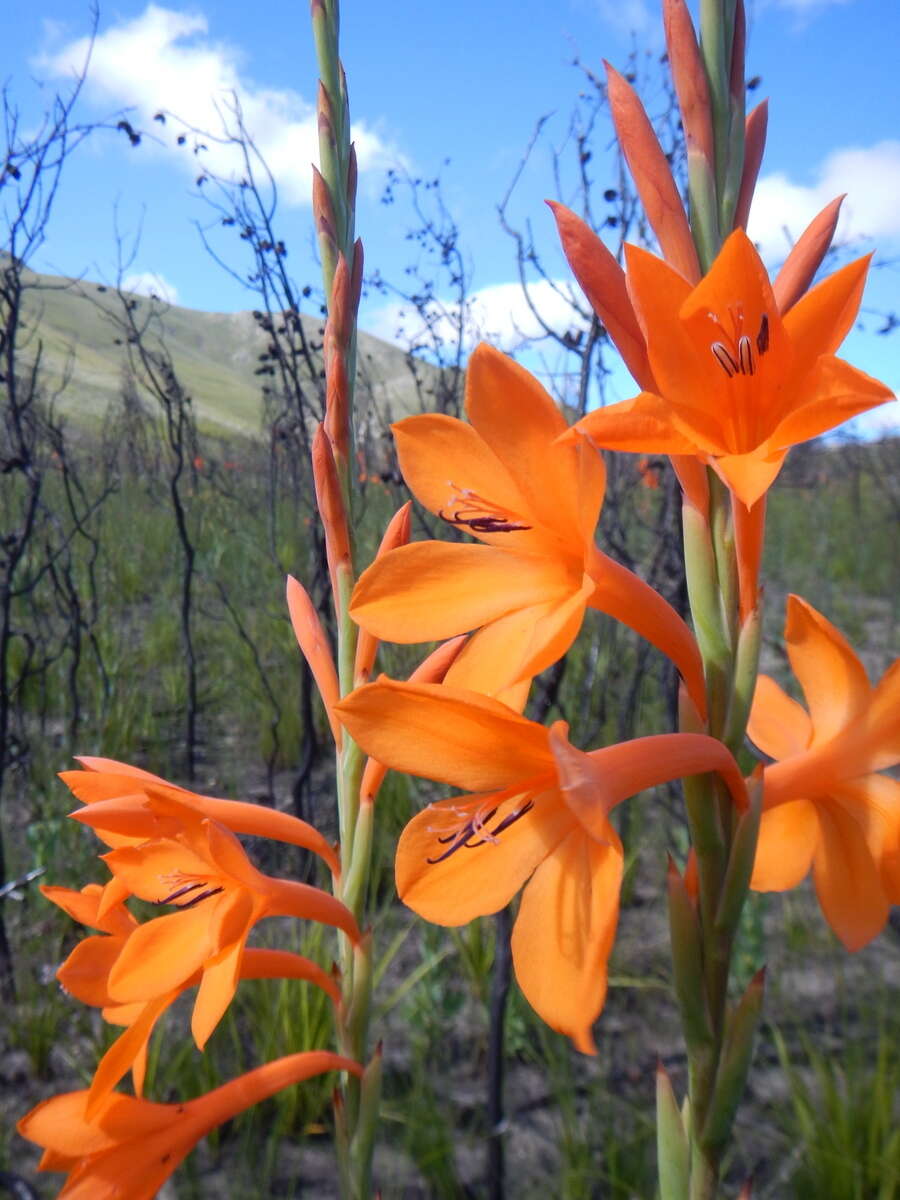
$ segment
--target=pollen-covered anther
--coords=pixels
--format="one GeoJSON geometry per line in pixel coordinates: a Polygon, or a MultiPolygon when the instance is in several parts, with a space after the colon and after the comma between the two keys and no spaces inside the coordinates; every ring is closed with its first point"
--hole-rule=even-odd
{"type": "Polygon", "coordinates": [[[443,861],[462,848],[472,849],[489,842],[496,843],[501,833],[531,810],[534,806],[534,801],[531,797],[505,816],[491,829],[487,829],[487,824],[497,813],[499,806],[496,804],[485,812],[483,807],[478,810],[476,814],[455,830],[438,836],[436,840],[443,845],[449,843],[448,847],[442,854],[425,860],[432,865],[443,861]]]}
{"type": "Polygon", "coordinates": [[[442,508],[437,512],[440,518],[455,526],[464,526],[476,533],[489,533],[523,531],[532,527],[523,522],[512,512],[482,497],[470,489],[459,489],[451,483],[455,495],[446,508],[442,508]]]}
{"type": "MultiPolygon", "coordinates": [[[[737,375],[754,376],[757,368],[757,358],[765,354],[769,348],[769,321],[766,312],[762,316],[759,331],[753,340],[748,334],[739,332],[743,325],[743,313],[739,310],[730,314],[735,332],[733,337],[711,343],[710,349],[717,362],[730,379],[737,375]]],[[[723,332],[721,322],[715,321],[719,328],[723,332]]]]}
{"type": "Polygon", "coordinates": [[[225,889],[221,886],[207,887],[205,881],[194,881],[184,885],[155,903],[160,905],[173,904],[180,909],[184,910],[193,907],[209,897],[220,893],[225,889]],[[176,903],[183,897],[204,888],[198,895],[192,895],[190,899],[182,903],[176,903]]]}

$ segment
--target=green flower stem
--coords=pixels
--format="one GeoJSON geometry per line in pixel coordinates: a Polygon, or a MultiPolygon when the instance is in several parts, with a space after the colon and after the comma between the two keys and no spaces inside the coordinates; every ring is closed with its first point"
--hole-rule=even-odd
{"type": "Polygon", "coordinates": [[[738,576],[731,499],[727,488],[714,470],[707,468],[710,499],[710,521],[719,591],[719,602],[722,622],[729,645],[729,654],[733,653],[737,638],[738,604],[738,576]]]}
{"type": "Polygon", "coordinates": [[[689,1144],[683,1120],[668,1075],[660,1063],[657,1068],[656,1085],[657,1153],[659,1168],[660,1200],[688,1200],[689,1176],[689,1144]]]}
{"type": "Polygon", "coordinates": [[[692,619],[704,665],[709,711],[709,727],[714,736],[725,720],[730,689],[732,653],[727,624],[723,615],[716,554],[709,526],[703,514],[687,503],[683,507],[683,532],[687,586],[692,619]]]}
{"type": "Polygon", "coordinates": [[[722,239],[719,222],[719,209],[713,165],[701,153],[688,151],[688,184],[690,223],[702,273],[707,273],[722,246],[722,239]]]}
{"type": "Polygon", "coordinates": [[[353,1200],[368,1200],[373,1193],[372,1184],[372,1160],[380,1106],[383,1057],[380,1044],[367,1066],[360,1084],[360,1105],[356,1131],[351,1148],[351,1158],[355,1168],[354,1175],[358,1191],[353,1200]]]}
{"type": "MultiPolygon", "coordinates": [[[[749,885],[759,819],[758,788],[749,812],[738,816],[728,791],[714,777],[704,776],[684,780],[687,815],[697,866],[699,900],[696,931],[692,931],[684,905],[685,897],[670,897],[674,976],[687,1049],[691,1119],[689,1200],[711,1200],[716,1195],[722,1149],[721,1130],[729,1125],[737,1099],[736,1083],[741,1063],[735,1050],[729,1057],[728,987],[736,928],[749,885]],[[702,1133],[712,1127],[717,1137],[704,1140],[702,1133]]],[[[729,493],[711,470],[709,519],[688,504],[683,507],[685,559],[689,598],[707,683],[709,731],[735,749],[741,737],[754,684],[759,622],[750,617],[739,630],[739,597],[737,559],[729,493]]]]}
{"type": "MultiPolygon", "coordinates": [[[[345,371],[347,423],[346,445],[342,445],[338,470],[350,539],[350,560],[339,565],[334,601],[337,620],[337,671],[341,697],[353,690],[358,631],[348,613],[355,579],[352,509],[353,397],[356,369],[357,319],[352,280],[359,272],[354,243],[356,165],[350,139],[350,119],[346,81],[339,55],[339,0],[311,0],[311,18],[320,75],[318,114],[321,182],[328,191],[317,212],[324,290],[329,316],[341,311],[330,353],[339,354],[345,371]],[[341,256],[350,274],[350,285],[336,295],[335,275],[341,256]]],[[[381,1052],[368,1065],[363,1081],[350,1076],[335,1098],[335,1109],[339,1188],[344,1200],[368,1200],[372,1193],[371,1167],[380,1096],[381,1052]]],[[[339,893],[363,927],[371,862],[373,806],[360,807],[359,794],[365,759],[361,749],[345,731],[337,765],[337,789],[342,871],[339,893]]],[[[337,1040],[344,1053],[362,1063],[367,1063],[372,983],[372,938],[368,936],[355,948],[346,937],[340,939],[342,998],[337,1017],[337,1040]]],[[[332,375],[328,383],[341,385],[332,375]]]]}
{"type": "Polygon", "coordinates": [[[738,636],[732,691],[723,739],[733,754],[737,755],[742,746],[757,681],[761,628],[761,613],[758,608],[746,618],[738,636]]]}
{"type": "Polygon", "coordinates": [[[735,0],[700,0],[700,47],[707,73],[710,93],[716,162],[715,166],[716,192],[719,197],[723,195],[727,168],[730,125],[729,85],[731,48],[733,39],[735,0]]]}
{"type": "Polygon", "coordinates": [[[670,864],[668,880],[669,916],[675,990],[679,1005],[686,1044],[691,1057],[708,1054],[713,1045],[714,1035],[708,1007],[704,979],[704,961],[701,932],[698,917],[684,881],[674,864],[670,864]]]}
{"type": "Polygon", "coordinates": [[[718,1156],[726,1144],[737,1107],[744,1089],[753,1051],[753,1044],[763,1001],[765,973],[764,967],[752,979],[744,995],[729,1018],[712,1101],[705,1123],[700,1130],[699,1142],[714,1156],[718,1156]]]}

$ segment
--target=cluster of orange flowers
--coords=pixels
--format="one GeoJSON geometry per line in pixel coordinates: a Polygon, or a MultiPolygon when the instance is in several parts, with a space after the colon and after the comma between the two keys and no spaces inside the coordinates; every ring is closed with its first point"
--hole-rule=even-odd
{"type": "MultiPolygon", "coordinates": [[[[362,574],[351,611],[362,627],[394,642],[440,638],[477,628],[440,686],[422,687],[380,679],[337,705],[340,719],[368,753],[396,769],[449,783],[475,794],[430,806],[410,822],[397,849],[397,885],[403,901],[429,920],[452,926],[501,909],[527,881],[512,939],[517,980],[538,1014],[585,1050],[591,1049],[590,1027],[602,1007],[622,869],[622,845],[607,818],[612,806],[654,784],[711,770],[724,774],[739,811],[748,803],[738,767],[722,741],[699,734],[661,735],[583,754],[568,743],[562,722],[548,731],[521,716],[531,678],[560,657],[575,639],[588,606],[613,614],[654,643],[676,664],[698,715],[708,707],[696,640],[662,598],[596,548],[594,531],[603,497],[603,465],[593,446],[672,454],[685,485],[685,501],[703,512],[706,466],[728,484],[738,525],[762,516],[765,494],[792,444],[832,428],[850,415],[892,398],[889,390],[832,354],[856,319],[867,260],[850,263],[781,312],[759,255],[739,229],[696,287],[663,260],[627,246],[629,319],[646,361],[640,377],[655,384],[634,399],[596,410],[568,431],[556,403],[522,367],[486,345],[474,351],[467,376],[467,423],[443,416],[411,417],[394,427],[404,477],[421,504],[485,544],[423,542],[396,549],[362,574]]],[[[765,675],[758,682],[748,729],[753,743],[776,762],[763,771],[763,812],[751,887],[766,891],[793,888],[812,868],[823,912],[846,946],[855,950],[880,932],[889,904],[900,902],[900,783],[879,772],[900,760],[900,662],[872,690],[862,666],[838,630],[801,598],[791,596],[785,637],[791,665],[806,697],[809,715],[765,675]]],[[[557,210],[565,244],[578,278],[589,280],[598,260],[595,237],[569,211],[557,210]]],[[[744,541],[744,620],[756,617],[760,532],[744,541]]]]}
{"type": "Polygon", "coordinates": [[[70,1172],[61,1196],[100,1200],[105,1196],[151,1197],[198,1139],[217,1125],[286,1086],[332,1069],[361,1073],[359,1064],[336,1054],[309,1051],[273,1061],[208,1094],[183,1104],[157,1104],[141,1099],[150,1037],[159,1019],[183,992],[198,987],[190,1028],[201,1050],[222,1018],[241,979],[279,978],[309,981],[339,1004],[340,996],[334,978],[315,963],[293,952],[247,947],[248,934],[260,919],[281,915],[320,922],[341,930],[355,943],[362,936],[350,911],[333,895],[305,883],[263,875],[251,864],[236,834],[264,836],[312,851],[335,873],[339,865],[333,849],[315,829],[298,818],[254,804],[197,795],[142,770],[106,759],[82,758],[83,769],[61,775],[83,806],[72,817],[93,829],[110,850],[102,857],[112,875],[106,886],[91,884],[79,891],[58,887],[42,887],[44,895],[81,923],[99,932],[78,944],[56,974],[67,993],[101,1010],[105,1021],[125,1029],[102,1057],[89,1089],[46,1100],[19,1123],[20,1133],[46,1147],[40,1168],[70,1172]],[[132,897],[176,910],[139,924],[124,902],[132,897]],[[136,1097],[132,1098],[112,1090],[130,1070],[136,1097]]]}
{"type": "MultiPolygon", "coordinates": [[[[873,939],[900,898],[900,783],[884,772],[900,760],[900,662],[874,687],[842,634],[801,597],[789,597],[784,641],[806,708],[756,671],[755,655],[741,647],[757,644],[765,499],[791,447],[893,397],[884,386],[835,356],[859,309],[868,260],[856,260],[810,289],[833,235],[840,201],[830,204],[803,235],[773,284],[744,229],[761,151],[760,117],[747,119],[748,157],[730,232],[705,274],[671,173],[636,97],[621,76],[609,71],[609,95],[619,135],[664,257],[627,245],[624,270],[575,213],[553,206],[572,270],[641,389],[634,398],[592,412],[570,429],[556,403],[527,369],[487,345],[476,348],[467,367],[466,422],[441,415],[411,416],[393,429],[404,479],[423,507],[476,541],[411,543],[408,504],[391,522],[375,561],[357,581],[349,610],[360,629],[351,694],[342,696],[328,640],[302,585],[289,581],[288,602],[295,633],[317,681],[338,752],[351,741],[369,756],[356,803],[368,815],[389,767],[451,785],[464,793],[428,806],[410,821],[396,849],[397,888],[404,902],[429,921],[455,926],[502,909],[524,888],[511,941],[517,979],[534,1010],[587,1054],[594,1051],[592,1028],[605,999],[607,963],[616,933],[624,851],[609,814],[621,801],[668,780],[716,774],[735,829],[760,827],[747,873],[751,888],[782,892],[812,873],[824,916],[849,950],[873,939]],[[704,647],[703,611],[694,607],[695,633],[657,592],[598,548],[594,538],[606,488],[602,449],[669,456],[683,490],[685,521],[700,547],[711,545],[711,490],[726,489],[736,553],[735,611],[717,615],[731,631],[731,679],[724,697],[704,647]],[[681,676],[685,732],[661,734],[584,752],[571,744],[564,721],[545,728],[523,716],[532,680],[571,648],[590,608],[623,622],[669,657],[681,676]],[[444,642],[407,682],[370,678],[379,642],[444,642]],[[746,729],[767,762],[746,779],[734,756],[746,729]]],[[[62,776],[84,806],[74,814],[106,843],[110,882],[77,892],[45,887],[46,896],[97,933],[81,943],[58,971],[62,986],[125,1030],[103,1057],[89,1089],[48,1100],[20,1122],[21,1133],[45,1147],[42,1168],[68,1171],[65,1197],[150,1196],[202,1133],[278,1088],[330,1069],[360,1075],[363,1068],[349,1057],[317,1051],[290,1055],[183,1105],[154,1104],[140,1099],[150,1035],[163,1013],[186,989],[198,987],[191,1032],[202,1049],[244,978],[280,977],[308,981],[342,1004],[336,978],[300,955],[246,946],[251,929],[266,916],[285,915],[332,925],[358,946],[362,936],[351,908],[320,888],[264,875],[251,864],[236,835],[263,835],[311,850],[339,877],[340,857],[317,831],[296,818],[259,806],[196,795],[140,770],[101,759],[82,759],[83,769],[62,776]],[[140,924],[125,905],[130,896],[175,910],[140,924]],[[135,1097],[113,1090],[130,1069],[135,1097]]],[[[341,437],[319,428],[312,454],[336,597],[352,560],[341,482],[341,437]]],[[[682,65],[697,47],[679,50],[669,46],[692,153],[707,142],[682,65]]],[[[682,882],[696,907],[703,871],[692,857],[682,882]]],[[[666,12],[677,22],[686,8],[673,0],[666,12]]]]}

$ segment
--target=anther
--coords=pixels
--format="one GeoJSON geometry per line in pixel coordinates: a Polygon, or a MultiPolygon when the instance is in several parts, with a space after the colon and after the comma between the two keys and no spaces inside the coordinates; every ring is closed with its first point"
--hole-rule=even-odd
{"type": "MultiPolygon", "coordinates": [[[[173,904],[182,897],[196,891],[204,886],[202,882],[194,882],[185,885],[158,902],[158,905],[173,904]]],[[[201,892],[183,904],[175,904],[181,911],[193,907],[209,897],[219,893],[225,890],[221,885],[201,892]]]]}
{"type": "Polygon", "coordinates": [[[754,366],[752,346],[750,338],[746,335],[741,335],[738,340],[738,359],[740,372],[745,375],[754,375],[754,366]]]}
{"type": "Polygon", "coordinates": [[[760,355],[766,353],[769,347],[769,322],[767,314],[762,315],[760,327],[756,340],[757,349],[760,355]]]}
{"type": "Polygon", "coordinates": [[[522,531],[530,529],[529,525],[507,520],[501,517],[490,515],[480,514],[474,509],[459,509],[449,515],[442,509],[438,513],[439,517],[448,523],[458,526],[465,526],[477,533],[488,533],[522,531]],[[466,512],[471,512],[475,515],[467,516],[466,512]]]}
{"type": "Polygon", "coordinates": [[[185,904],[177,906],[183,911],[197,905],[206,899],[211,897],[224,891],[224,886],[218,886],[207,890],[201,893],[185,904]]]}
{"type": "Polygon", "coordinates": [[[202,887],[202,883],[196,881],[185,885],[158,902],[160,904],[166,904],[173,903],[181,897],[202,887]]]}
{"type": "Polygon", "coordinates": [[[497,840],[498,835],[529,812],[534,806],[534,799],[529,799],[522,807],[514,810],[505,817],[491,830],[484,830],[484,836],[475,841],[469,840],[476,834],[481,832],[486,824],[496,813],[496,807],[482,818],[474,818],[456,833],[438,837],[437,841],[442,844],[451,843],[443,853],[434,858],[426,858],[428,865],[434,865],[445,860],[462,848],[472,849],[497,840]]]}
{"type": "Polygon", "coordinates": [[[731,378],[739,372],[740,368],[739,364],[734,358],[726,346],[721,342],[713,342],[710,348],[713,355],[728,377],[731,378]]]}
{"type": "Polygon", "coordinates": [[[513,514],[479,495],[470,489],[459,489],[451,481],[450,485],[456,493],[450,508],[437,510],[439,517],[451,524],[458,526],[465,526],[475,533],[491,533],[521,531],[528,530],[532,526],[516,520],[513,514]]]}

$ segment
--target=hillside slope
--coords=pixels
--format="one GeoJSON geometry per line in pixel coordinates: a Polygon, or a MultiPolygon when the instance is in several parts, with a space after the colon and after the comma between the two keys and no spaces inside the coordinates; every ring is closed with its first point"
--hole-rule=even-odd
{"type": "MultiPolygon", "coordinates": [[[[114,288],[84,280],[72,280],[26,272],[25,331],[20,344],[22,365],[30,367],[40,346],[45,394],[58,395],[57,406],[77,424],[95,428],[121,391],[126,374],[127,353],[114,317],[122,304],[114,288]]],[[[261,433],[262,379],[254,373],[267,340],[249,311],[234,313],[209,313],[165,304],[151,298],[128,294],[138,305],[141,319],[152,311],[154,328],[160,328],[179,380],[192,397],[200,425],[212,432],[254,437],[261,433]]],[[[376,406],[376,425],[420,410],[416,389],[404,350],[361,332],[358,345],[359,399],[376,406]]],[[[302,316],[306,336],[316,343],[321,342],[321,318],[302,316]]],[[[420,373],[437,375],[437,369],[419,363],[420,373]]]]}

